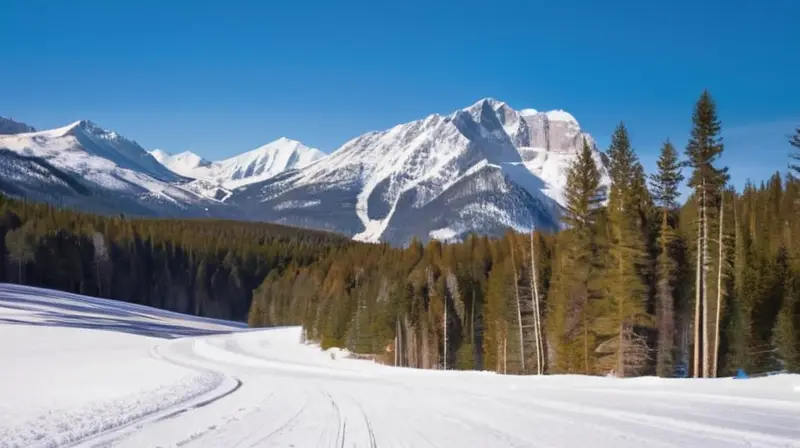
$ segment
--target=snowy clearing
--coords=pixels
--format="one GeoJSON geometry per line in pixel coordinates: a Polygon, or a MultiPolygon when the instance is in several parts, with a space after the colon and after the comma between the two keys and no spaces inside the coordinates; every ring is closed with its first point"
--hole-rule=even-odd
{"type": "Polygon", "coordinates": [[[239,332],[241,325],[187,316],[123,303],[0,284],[0,439],[0,446],[58,446],[63,445],[145,447],[153,446],[242,447],[530,447],[537,446],[636,447],[731,447],[735,446],[800,447],[800,375],[785,375],[745,380],[620,379],[577,376],[522,377],[479,372],[427,371],[394,368],[347,358],[345,353],[301,344],[299,327],[239,332]]]}

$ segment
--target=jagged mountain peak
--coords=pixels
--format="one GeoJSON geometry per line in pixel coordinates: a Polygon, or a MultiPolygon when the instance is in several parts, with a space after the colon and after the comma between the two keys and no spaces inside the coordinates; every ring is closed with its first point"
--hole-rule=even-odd
{"type": "Polygon", "coordinates": [[[231,201],[252,209],[255,218],[343,232],[363,241],[389,241],[403,244],[414,236],[423,238],[458,237],[472,231],[497,234],[510,227],[520,230],[557,227],[566,168],[577,153],[584,136],[590,139],[563,110],[548,114],[525,108],[523,113],[494,98],[485,98],[445,116],[435,114],[381,131],[366,133],[347,142],[325,159],[310,166],[234,192],[231,201]]]}
{"type": "Polygon", "coordinates": [[[114,131],[109,131],[101,127],[92,121],[87,119],[83,119],[74,122],[60,129],[64,129],[64,134],[73,133],[79,131],[85,132],[91,134],[106,134],[114,131]]]}

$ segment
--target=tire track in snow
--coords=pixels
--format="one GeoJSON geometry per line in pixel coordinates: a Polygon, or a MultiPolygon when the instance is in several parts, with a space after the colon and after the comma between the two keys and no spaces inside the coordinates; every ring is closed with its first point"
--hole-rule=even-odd
{"type": "Polygon", "coordinates": [[[369,438],[370,448],[379,448],[377,443],[372,425],[369,418],[367,414],[364,410],[362,405],[358,402],[356,402],[363,417],[365,422],[368,433],[369,438]]]}
{"type": "Polygon", "coordinates": [[[181,343],[187,339],[177,339],[164,344],[154,346],[150,351],[150,355],[160,361],[169,363],[201,373],[221,376],[222,380],[217,387],[188,398],[171,406],[156,410],[132,419],[127,422],[73,441],[63,446],[72,447],[89,445],[94,446],[108,446],[141,429],[147,425],[176,417],[188,411],[204,407],[230,395],[240,389],[243,383],[238,379],[210,369],[200,367],[166,357],[160,353],[163,346],[181,343]],[[216,394],[208,396],[219,388],[224,388],[216,394]]]}
{"type": "Polygon", "coordinates": [[[307,400],[302,407],[294,414],[287,420],[277,428],[272,431],[266,435],[258,439],[253,443],[249,445],[250,448],[257,447],[262,443],[268,440],[273,436],[281,434],[285,430],[290,428],[292,424],[296,421],[309,405],[307,400]]]}
{"type": "MultiPolygon", "coordinates": [[[[683,420],[672,417],[643,414],[582,403],[580,406],[538,397],[535,401],[527,401],[509,398],[507,400],[528,406],[547,408],[554,411],[578,415],[587,415],[620,422],[627,424],[632,429],[641,429],[643,426],[684,435],[695,436],[700,433],[711,439],[728,443],[745,443],[751,446],[755,443],[765,446],[787,447],[800,446],[797,440],[758,432],[695,422],[691,420],[683,420]]],[[[607,432],[625,432],[652,445],[675,446],[660,439],[645,437],[637,433],[612,429],[605,425],[596,425],[597,428],[607,432]]]]}
{"type": "Polygon", "coordinates": [[[340,407],[333,398],[328,392],[322,392],[329,399],[332,406],[335,411],[337,419],[337,424],[336,447],[344,448],[346,436],[346,419],[347,418],[343,419],[340,407]]]}

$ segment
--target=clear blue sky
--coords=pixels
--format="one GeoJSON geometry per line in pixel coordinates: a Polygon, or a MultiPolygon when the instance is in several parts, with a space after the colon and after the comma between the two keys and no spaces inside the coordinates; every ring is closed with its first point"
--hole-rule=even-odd
{"type": "Polygon", "coordinates": [[[741,0],[603,1],[586,0],[509,2],[409,0],[401,2],[363,1],[108,1],[3,0],[0,18],[0,112],[45,129],[86,117],[137,141],[144,146],[177,152],[189,148],[210,159],[223,158],[286,135],[329,152],[356,135],[436,113],[447,113],[490,95],[518,108],[567,109],[605,146],[616,123],[625,120],[646,167],[652,166],[661,142],[667,137],[684,147],[694,102],[704,87],[716,98],[728,142],[725,159],[738,185],[748,177],[759,180],[786,166],[787,138],[800,121],[800,0],[774,0],[762,3],[741,0]]]}

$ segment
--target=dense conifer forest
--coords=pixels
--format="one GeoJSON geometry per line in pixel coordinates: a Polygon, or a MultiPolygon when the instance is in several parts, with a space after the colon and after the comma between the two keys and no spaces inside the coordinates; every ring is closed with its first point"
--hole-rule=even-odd
{"type": "Polygon", "coordinates": [[[390,364],[437,369],[477,369],[518,374],[562,373],[715,377],[729,375],[741,368],[750,373],[800,370],[800,179],[800,128],[790,139],[789,171],[735,192],[719,159],[724,150],[721,125],[712,97],[704,92],[693,111],[691,138],[681,151],[676,142],[664,142],[656,173],[645,174],[623,123],[616,128],[607,154],[611,186],[605,190],[587,144],[569,171],[563,231],[553,234],[511,232],[495,240],[475,234],[456,244],[414,241],[406,248],[357,243],[336,235],[267,224],[196,220],[150,220],[94,216],[0,197],[0,281],[23,283],[144,304],[211,317],[247,320],[251,326],[302,324],[307,339],[377,357],[390,364]],[[690,188],[683,204],[679,203],[682,189],[690,188]]]}

